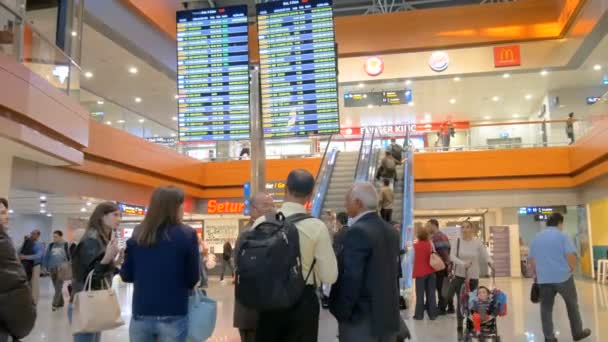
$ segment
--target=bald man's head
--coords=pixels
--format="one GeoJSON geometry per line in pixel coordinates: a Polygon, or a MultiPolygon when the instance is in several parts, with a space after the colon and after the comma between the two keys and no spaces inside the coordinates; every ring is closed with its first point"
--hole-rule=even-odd
{"type": "Polygon", "coordinates": [[[259,192],[254,195],[251,200],[251,213],[250,215],[253,220],[255,220],[260,217],[265,215],[270,212],[274,209],[274,202],[272,197],[270,194],[263,192],[259,192]]]}

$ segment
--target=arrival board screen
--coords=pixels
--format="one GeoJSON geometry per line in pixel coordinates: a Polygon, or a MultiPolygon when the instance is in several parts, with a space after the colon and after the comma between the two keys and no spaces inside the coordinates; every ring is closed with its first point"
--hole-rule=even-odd
{"type": "Polygon", "coordinates": [[[178,98],[178,112],[179,136],[181,142],[193,142],[209,140],[229,140],[248,139],[250,131],[249,106],[249,62],[247,5],[240,6],[183,11],[177,13],[178,98]]]}
{"type": "Polygon", "coordinates": [[[262,100],[263,129],[265,138],[276,138],[339,133],[338,93],[337,88],[337,65],[332,4],[331,0],[294,0],[263,3],[256,5],[259,35],[261,92],[262,100]]]}

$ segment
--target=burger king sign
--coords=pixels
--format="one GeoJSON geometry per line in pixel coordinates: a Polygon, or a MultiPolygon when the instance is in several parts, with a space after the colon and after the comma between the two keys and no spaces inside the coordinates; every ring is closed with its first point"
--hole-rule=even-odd
{"type": "Polygon", "coordinates": [[[370,76],[374,77],[379,75],[383,72],[384,68],[384,64],[383,60],[379,57],[370,57],[365,60],[364,67],[365,72],[370,76]]]}
{"type": "Polygon", "coordinates": [[[437,51],[432,53],[430,57],[428,62],[429,66],[432,70],[437,72],[441,72],[447,69],[449,65],[450,61],[449,56],[446,52],[442,51],[437,51]]]}

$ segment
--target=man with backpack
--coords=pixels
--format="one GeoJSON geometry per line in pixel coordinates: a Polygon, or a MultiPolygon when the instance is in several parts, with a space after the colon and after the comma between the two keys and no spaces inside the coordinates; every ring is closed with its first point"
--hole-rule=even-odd
{"type": "Polygon", "coordinates": [[[294,170],[288,176],[286,184],[285,202],[276,214],[270,214],[255,221],[252,230],[242,236],[242,244],[236,257],[237,269],[237,298],[242,304],[259,312],[259,320],[256,332],[256,342],[316,342],[318,338],[318,325],[320,309],[316,289],[320,283],[332,284],[336,281],[338,273],[336,260],[328,230],[323,222],[307,214],[305,204],[311,200],[315,181],[314,177],[307,170],[294,170]]]}
{"type": "Polygon", "coordinates": [[[401,163],[403,159],[403,147],[399,144],[396,143],[396,139],[392,138],[394,139],[391,139],[390,150],[391,154],[398,164],[402,164],[401,163]]]}

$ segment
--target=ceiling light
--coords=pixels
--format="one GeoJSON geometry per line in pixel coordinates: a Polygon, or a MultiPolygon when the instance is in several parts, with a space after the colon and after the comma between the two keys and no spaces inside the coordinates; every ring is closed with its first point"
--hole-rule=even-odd
{"type": "Polygon", "coordinates": [[[174,97],[175,99],[179,99],[179,95],[175,95],[174,97]]]}
{"type": "Polygon", "coordinates": [[[138,73],[138,69],[135,67],[131,67],[128,69],[129,73],[133,74],[137,74],[138,73]]]}
{"type": "Polygon", "coordinates": [[[492,99],[492,101],[497,102],[501,99],[500,98],[499,96],[493,96],[492,99]]]}
{"type": "Polygon", "coordinates": [[[550,73],[546,70],[542,70],[540,73],[541,76],[546,76],[550,73]]]}
{"type": "Polygon", "coordinates": [[[409,101],[408,106],[413,107],[415,106],[415,104],[412,100],[412,102],[410,102],[409,101]]]}
{"type": "Polygon", "coordinates": [[[406,80],[405,84],[408,86],[412,84],[412,81],[410,80],[406,80]]]}
{"type": "Polygon", "coordinates": [[[453,98],[449,100],[450,105],[451,104],[455,104],[456,103],[456,99],[453,98]]]}
{"type": "Polygon", "coordinates": [[[171,133],[171,137],[176,137],[176,133],[171,133]]]}
{"type": "Polygon", "coordinates": [[[367,107],[368,108],[373,108],[373,105],[372,104],[368,104],[367,107]]]}
{"type": "Polygon", "coordinates": [[[76,31],[72,31],[71,34],[74,38],[75,37],[77,36],[77,32],[76,31]]]}
{"type": "Polygon", "coordinates": [[[533,96],[531,94],[527,94],[526,96],[525,94],[525,99],[527,100],[531,100],[533,96]]]}
{"type": "Polygon", "coordinates": [[[92,206],[92,202],[88,201],[87,203],[86,201],[86,206],[88,207],[92,206]]]}
{"type": "Polygon", "coordinates": [[[138,122],[140,123],[144,123],[145,121],[145,119],[141,118],[143,119],[139,119],[138,122]]]}
{"type": "Polygon", "coordinates": [[[511,77],[512,76],[508,73],[504,73],[502,77],[506,79],[511,77]]]}
{"type": "Polygon", "coordinates": [[[125,123],[125,120],[120,119],[122,120],[117,120],[117,123],[121,124],[125,123]]]}
{"type": "Polygon", "coordinates": [[[156,138],[157,138],[160,136],[157,134],[152,135],[156,138]]]}
{"type": "Polygon", "coordinates": [[[46,210],[45,209],[41,209],[40,212],[41,214],[45,214],[46,212],[46,210]]]}
{"type": "Polygon", "coordinates": [[[597,65],[594,65],[593,69],[596,71],[598,71],[602,70],[602,66],[599,64],[595,64],[597,65]]]}
{"type": "Polygon", "coordinates": [[[45,216],[50,217],[52,217],[52,215],[53,214],[49,213],[45,216]]]}
{"type": "Polygon", "coordinates": [[[93,73],[89,71],[88,71],[84,73],[85,78],[91,78],[93,77],[93,73]]]}
{"type": "Polygon", "coordinates": [[[104,101],[102,100],[98,100],[97,103],[99,105],[103,105],[104,103],[104,101]]]}
{"type": "Polygon", "coordinates": [[[40,195],[39,199],[43,201],[47,199],[46,195],[40,195]]]}
{"type": "Polygon", "coordinates": [[[364,84],[363,83],[359,83],[358,86],[359,88],[363,88],[364,86],[364,84]]]}
{"type": "Polygon", "coordinates": [[[106,121],[107,126],[108,125],[112,125],[112,121],[106,121]]]}
{"type": "Polygon", "coordinates": [[[177,121],[179,119],[175,116],[173,116],[172,119],[173,121],[177,121]]]}
{"type": "Polygon", "coordinates": [[[86,212],[86,207],[85,209],[84,207],[79,210],[82,212],[86,212]]]}
{"type": "Polygon", "coordinates": [[[517,114],[513,114],[512,117],[514,118],[518,118],[521,116],[517,114]]]}
{"type": "Polygon", "coordinates": [[[40,203],[40,207],[42,208],[46,207],[46,203],[40,203]]]}
{"type": "Polygon", "coordinates": [[[490,120],[493,118],[490,116],[484,116],[483,119],[486,120],[490,120]]]}
{"type": "Polygon", "coordinates": [[[139,97],[135,97],[134,100],[136,103],[141,103],[142,101],[143,100],[139,97]]]}
{"type": "Polygon", "coordinates": [[[461,78],[459,77],[455,77],[454,76],[453,81],[457,82],[461,81],[461,78]]]}
{"type": "Polygon", "coordinates": [[[14,214],[14,210],[13,209],[9,209],[8,213],[9,211],[9,214],[14,214]]]}

